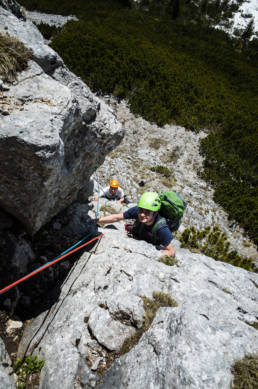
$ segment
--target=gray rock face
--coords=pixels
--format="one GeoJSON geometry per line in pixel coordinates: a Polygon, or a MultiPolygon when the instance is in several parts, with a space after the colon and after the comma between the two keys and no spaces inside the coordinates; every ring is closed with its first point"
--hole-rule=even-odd
{"type": "Polygon", "coordinates": [[[20,357],[26,350],[46,361],[41,374],[40,388],[49,389],[54,387],[71,388],[137,388],[144,389],[151,388],[164,389],[177,388],[229,389],[232,378],[231,367],[237,359],[243,358],[245,354],[256,352],[258,345],[258,331],[249,324],[257,320],[258,280],[257,275],[221,262],[217,262],[203,255],[191,253],[179,247],[179,242],[174,242],[178,260],[178,266],[168,266],[157,261],[160,254],[154,247],[142,241],[136,241],[127,237],[122,223],[117,223],[114,229],[103,228],[104,236],[96,247],[89,253],[84,253],[63,285],[59,299],[54,307],[34,320],[25,331],[19,352],[20,357]],[[144,325],[144,313],[141,296],[152,298],[153,291],[160,291],[173,297],[179,303],[177,308],[164,307],[158,310],[151,326],[129,352],[115,360],[113,364],[100,381],[99,371],[107,366],[111,353],[107,350],[116,350],[118,354],[123,341],[144,325]]]}
{"type": "Polygon", "coordinates": [[[64,63],[60,57],[55,51],[45,44],[45,40],[35,25],[31,21],[18,19],[14,14],[0,7],[0,33],[6,33],[17,38],[24,43],[24,45],[32,50],[33,54],[33,58],[41,67],[45,72],[50,72],[57,67],[62,65],[64,63]]]}
{"type": "Polygon", "coordinates": [[[12,369],[10,367],[10,360],[6,351],[5,348],[4,344],[1,338],[0,339],[0,388],[7,389],[15,389],[15,385],[10,375],[12,369]]]}
{"type": "Polygon", "coordinates": [[[78,18],[77,17],[73,15],[69,16],[56,15],[50,14],[40,13],[42,12],[30,11],[26,10],[26,17],[31,20],[35,23],[38,24],[42,23],[47,24],[51,26],[61,27],[65,24],[70,20],[76,20],[77,22],[78,18]]]}
{"type": "Polygon", "coordinates": [[[9,267],[13,269],[15,268],[15,273],[19,275],[23,275],[27,270],[27,267],[28,263],[33,262],[34,259],[35,261],[35,255],[30,245],[21,237],[17,239],[13,234],[9,233],[8,235],[10,248],[11,246],[12,248],[12,253],[9,258],[9,267]]]}
{"type": "Polygon", "coordinates": [[[119,296],[115,296],[109,300],[108,305],[108,309],[111,314],[117,318],[120,319],[126,318],[130,321],[132,325],[136,326],[137,328],[141,328],[144,323],[143,316],[144,318],[144,311],[141,297],[135,296],[131,296],[126,292],[119,296]]]}
{"type": "Polygon", "coordinates": [[[25,17],[20,8],[18,3],[14,0],[0,0],[0,6],[1,6],[7,10],[13,13],[16,17],[20,19],[25,20],[25,17]]]}
{"type": "Polygon", "coordinates": [[[135,333],[134,329],[122,324],[118,320],[113,320],[108,311],[99,307],[98,307],[91,312],[88,324],[89,328],[91,332],[98,342],[109,350],[112,351],[116,350],[117,352],[121,348],[125,340],[131,336],[135,333]],[[102,329],[105,328],[105,331],[102,329]]]}
{"type": "Polygon", "coordinates": [[[7,29],[8,33],[17,37],[33,50],[36,62],[30,61],[28,69],[19,74],[17,82],[9,87],[9,90],[4,92],[5,103],[3,107],[7,114],[1,117],[0,126],[0,206],[19,219],[27,228],[32,235],[56,214],[74,201],[81,190],[87,193],[90,176],[104,160],[106,154],[112,150],[121,140],[123,136],[121,125],[116,119],[111,109],[97,99],[82,81],[69,72],[55,52],[44,44],[42,36],[34,25],[30,21],[22,22],[9,12],[0,7],[0,31],[7,29]],[[52,77],[43,72],[56,68],[52,77]]]}

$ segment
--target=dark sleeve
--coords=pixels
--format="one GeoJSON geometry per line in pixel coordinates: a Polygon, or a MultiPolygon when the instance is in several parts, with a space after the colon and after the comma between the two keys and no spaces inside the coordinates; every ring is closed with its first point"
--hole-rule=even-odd
{"type": "Polygon", "coordinates": [[[171,242],[173,238],[173,236],[167,225],[162,226],[157,232],[157,239],[160,243],[160,244],[164,246],[168,246],[171,242]]]}
{"type": "Polygon", "coordinates": [[[138,207],[136,206],[134,207],[133,207],[124,212],[123,215],[124,219],[137,219],[138,217],[138,207]]]}

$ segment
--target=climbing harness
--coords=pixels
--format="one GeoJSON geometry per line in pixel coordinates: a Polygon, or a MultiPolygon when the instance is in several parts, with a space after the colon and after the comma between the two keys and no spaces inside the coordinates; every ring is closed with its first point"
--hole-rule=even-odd
{"type": "Polygon", "coordinates": [[[93,238],[89,241],[83,244],[78,247],[76,247],[92,235],[92,232],[85,237],[74,245],[69,248],[53,260],[48,262],[44,265],[40,267],[32,272],[0,290],[0,295],[9,290],[15,286],[35,275],[45,269],[60,261],[65,258],[71,254],[88,245],[99,238],[104,235],[103,233],[93,238]]]}

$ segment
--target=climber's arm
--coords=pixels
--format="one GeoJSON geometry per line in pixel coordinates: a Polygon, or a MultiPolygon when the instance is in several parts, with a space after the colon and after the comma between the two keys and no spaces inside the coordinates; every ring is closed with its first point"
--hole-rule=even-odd
{"type": "Polygon", "coordinates": [[[118,214],[113,214],[99,218],[100,219],[96,219],[96,222],[99,223],[105,224],[109,223],[113,223],[124,219],[124,217],[122,213],[118,214]]]}
{"type": "Polygon", "coordinates": [[[165,255],[172,257],[175,257],[175,251],[172,245],[172,243],[171,243],[163,248],[165,249],[160,251],[165,255]]]}

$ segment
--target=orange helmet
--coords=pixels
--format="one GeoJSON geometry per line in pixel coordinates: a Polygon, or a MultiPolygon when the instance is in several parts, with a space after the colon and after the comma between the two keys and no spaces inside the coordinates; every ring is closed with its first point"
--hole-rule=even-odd
{"type": "Polygon", "coordinates": [[[110,183],[110,187],[117,188],[119,187],[119,184],[117,180],[113,179],[110,183]]]}

